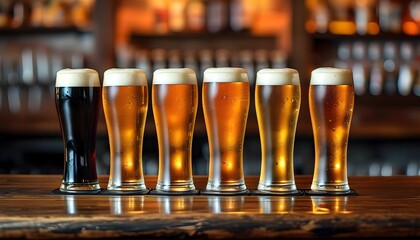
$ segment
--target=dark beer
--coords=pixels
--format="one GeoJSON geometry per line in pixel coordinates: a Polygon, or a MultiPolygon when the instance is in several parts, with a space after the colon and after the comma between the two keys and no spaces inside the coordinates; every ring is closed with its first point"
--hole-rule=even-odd
{"type": "Polygon", "coordinates": [[[60,190],[65,191],[76,191],[97,190],[100,188],[97,180],[96,161],[96,133],[99,107],[101,96],[101,90],[97,73],[93,70],[87,69],[65,69],[57,72],[56,92],[56,96],[55,100],[64,144],[65,157],[64,174],[60,190]]]}
{"type": "Polygon", "coordinates": [[[351,71],[346,69],[328,68],[320,68],[313,71],[312,74],[309,92],[309,103],[315,146],[315,166],[313,180],[311,189],[315,191],[347,191],[350,189],[347,178],[347,150],[350,125],[352,117],[354,105],[354,89],[352,75],[351,71]]]}

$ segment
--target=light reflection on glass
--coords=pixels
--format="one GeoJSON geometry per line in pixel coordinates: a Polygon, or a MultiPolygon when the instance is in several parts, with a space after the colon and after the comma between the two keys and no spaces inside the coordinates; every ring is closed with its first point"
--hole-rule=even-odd
{"type": "Polygon", "coordinates": [[[348,211],[347,208],[348,197],[346,196],[311,196],[312,206],[312,213],[317,214],[337,214],[335,213],[343,214],[347,214],[352,212],[348,211]]]}
{"type": "Polygon", "coordinates": [[[259,213],[268,214],[276,213],[280,214],[284,214],[293,212],[293,208],[295,200],[295,198],[293,197],[280,197],[264,196],[260,196],[258,197],[259,203],[259,213]]]}
{"type": "Polygon", "coordinates": [[[194,196],[160,196],[156,198],[158,203],[159,212],[164,214],[179,213],[187,213],[193,211],[194,196]]]}
{"type": "Polygon", "coordinates": [[[216,214],[223,213],[243,213],[244,211],[243,207],[245,199],[245,197],[243,196],[209,196],[208,199],[208,203],[209,211],[216,214]]]}
{"type": "Polygon", "coordinates": [[[74,196],[65,196],[66,206],[67,214],[77,214],[77,208],[76,201],[74,196]]]}
{"type": "Polygon", "coordinates": [[[110,196],[109,198],[110,210],[111,214],[117,215],[124,214],[132,214],[143,213],[144,211],[144,196],[110,196]]]}

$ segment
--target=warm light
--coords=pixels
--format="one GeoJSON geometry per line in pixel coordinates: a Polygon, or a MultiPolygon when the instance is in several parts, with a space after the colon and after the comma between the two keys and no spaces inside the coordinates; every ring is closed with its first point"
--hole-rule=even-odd
{"type": "Polygon", "coordinates": [[[182,155],[177,155],[179,156],[174,157],[174,166],[176,170],[181,171],[182,171],[183,166],[183,162],[182,155]]]}
{"type": "Polygon", "coordinates": [[[315,21],[313,20],[307,20],[305,26],[306,29],[308,33],[315,33],[317,30],[317,26],[315,21]]]}
{"type": "Polygon", "coordinates": [[[414,22],[405,22],[402,27],[404,32],[405,33],[409,35],[415,35],[419,34],[419,30],[418,25],[414,22]]]}
{"type": "Polygon", "coordinates": [[[356,27],[354,22],[348,21],[331,21],[329,25],[329,29],[331,33],[341,35],[352,35],[356,33],[356,27]]]}
{"type": "Polygon", "coordinates": [[[335,165],[335,169],[338,170],[342,169],[341,168],[341,167],[340,163],[336,163],[335,165]]]}
{"type": "Polygon", "coordinates": [[[368,25],[368,34],[373,35],[375,35],[379,33],[380,31],[379,25],[375,22],[369,22],[368,25]]]}

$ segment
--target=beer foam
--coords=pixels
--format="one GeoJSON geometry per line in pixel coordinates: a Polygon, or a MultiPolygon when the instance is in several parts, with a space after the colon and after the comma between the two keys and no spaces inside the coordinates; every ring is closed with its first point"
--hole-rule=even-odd
{"type": "Polygon", "coordinates": [[[247,72],[246,70],[242,68],[222,67],[220,68],[209,68],[204,71],[204,77],[203,81],[206,82],[248,82],[248,77],[247,72]]]}
{"type": "Polygon", "coordinates": [[[113,68],[105,71],[104,75],[103,86],[147,86],[147,80],[145,72],[143,70],[131,68],[123,68],[121,69],[113,68]]]}
{"type": "Polygon", "coordinates": [[[321,67],[323,68],[318,68],[312,71],[310,83],[312,85],[353,85],[353,78],[352,73],[350,70],[346,69],[327,67],[321,67]]]}
{"type": "Polygon", "coordinates": [[[169,68],[165,69],[160,69],[156,70],[153,74],[153,84],[188,84],[195,85],[197,84],[197,80],[195,72],[192,69],[188,68],[169,68]]]}
{"type": "Polygon", "coordinates": [[[90,69],[85,68],[83,69],[72,69],[66,68],[68,69],[63,69],[58,71],[57,73],[56,80],[56,87],[100,87],[99,77],[97,71],[90,69]]]}
{"type": "Polygon", "coordinates": [[[289,68],[282,68],[270,69],[266,68],[268,69],[262,69],[259,71],[257,73],[256,85],[300,85],[299,74],[297,70],[289,68]]]}

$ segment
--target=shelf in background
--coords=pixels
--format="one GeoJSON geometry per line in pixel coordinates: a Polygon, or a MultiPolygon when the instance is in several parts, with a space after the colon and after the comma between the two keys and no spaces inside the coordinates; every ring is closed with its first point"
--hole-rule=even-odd
{"type": "Polygon", "coordinates": [[[89,34],[93,32],[89,29],[83,29],[76,27],[24,27],[20,28],[0,28],[0,36],[13,36],[36,35],[41,34],[39,35],[45,34],[49,35],[64,34],[70,34],[68,33],[77,34],[89,34]]]}
{"type": "Polygon", "coordinates": [[[355,40],[365,40],[378,41],[397,40],[401,40],[401,41],[405,40],[418,41],[420,37],[419,35],[409,35],[401,33],[381,33],[374,35],[362,35],[358,34],[348,35],[340,35],[328,33],[318,33],[310,34],[309,32],[309,36],[314,40],[334,41],[355,40]]]}
{"type": "Polygon", "coordinates": [[[158,34],[141,34],[133,33],[131,36],[131,42],[141,47],[150,49],[155,48],[161,48],[165,46],[164,48],[170,49],[174,48],[179,49],[190,49],[199,50],[205,48],[217,49],[221,48],[234,49],[277,49],[277,38],[273,35],[254,35],[248,32],[221,32],[219,33],[184,33],[158,34]]]}

